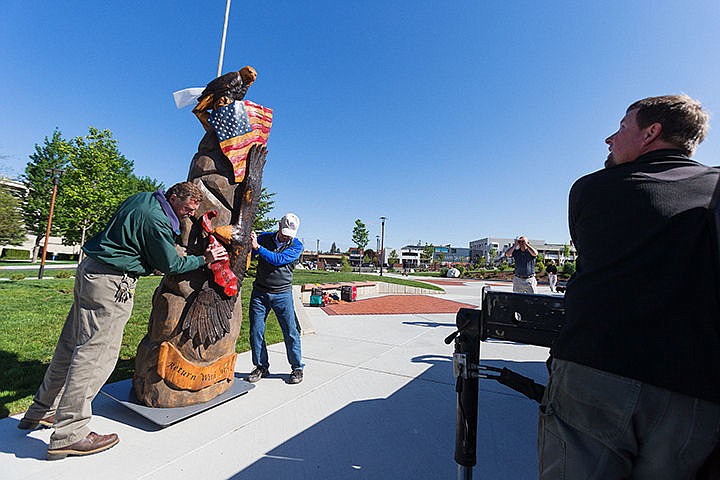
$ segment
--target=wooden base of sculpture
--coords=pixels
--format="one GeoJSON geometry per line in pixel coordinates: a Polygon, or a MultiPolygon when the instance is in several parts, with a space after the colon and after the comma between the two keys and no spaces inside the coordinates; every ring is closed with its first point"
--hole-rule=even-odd
{"type": "Polygon", "coordinates": [[[153,306],[147,334],[138,346],[133,384],[137,398],[146,405],[156,407],[179,407],[205,402],[226,391],[234,382],[235,346],[240,331],[242,320],[241,302],[236,301],[230,324],[230,332],[218,341],[209,345],[197,345],[181,330],[181,322],[188,305],[187,300],[195,291],[203,288],[210,280],[210,275],[205,269],[180,276],[167,275],[156,290],[153,299],[153,306]]]}

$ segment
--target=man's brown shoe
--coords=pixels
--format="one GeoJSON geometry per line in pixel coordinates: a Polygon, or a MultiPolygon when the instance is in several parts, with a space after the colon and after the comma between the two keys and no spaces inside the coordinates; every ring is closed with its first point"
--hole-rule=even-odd
{"type": "Polygon", "coordinates": [[[50,415],[41,419],[30,419],[25,417],[18,422],[17,428],[23,430],[33,430],[40,427],[46,428],[50,428],[53,426],[55,419],[54,415],[50,415]]]}
{"type": "Polygon", "coordinates": [[[56,449],[48,449],[47,456],[47,460],[55,460],[64,458],[68,456],[78,456],[89,455],[101,452],[110,448],[117,444],[119,441],[118,435],[114,433],[107,435],[100,435],[92,431],[83,439],[71,445],[56,449]]]}

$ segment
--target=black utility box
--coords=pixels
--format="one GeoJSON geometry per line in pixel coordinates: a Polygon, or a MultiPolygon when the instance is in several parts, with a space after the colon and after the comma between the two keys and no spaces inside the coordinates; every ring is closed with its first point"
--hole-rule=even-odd
{"type": "Polygon", "coordinates": [[[357,287],[353,285],[342,285],[341,288],[341,301],[352,302],[356,301],[357,295],[357,287]]]}

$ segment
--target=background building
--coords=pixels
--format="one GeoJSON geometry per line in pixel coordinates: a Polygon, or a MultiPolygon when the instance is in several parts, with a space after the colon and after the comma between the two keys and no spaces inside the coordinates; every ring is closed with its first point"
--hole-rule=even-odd
{"type": "MultiPolygon", "coordinates": [[[[498,263],[504,259],[505,252],[514,245],[515,238],[488,237],[470,242],[470,255],[472,263],[476,262],[483,257],[488,265],[498,263]]],[[[544,240],[529,239],[531,245],[546,259],[554,259],[558,264],[562,264],[566,261],[575,261],[576,257],[576,250],[572,244],[567,244],[568,251],[566,256],[566,244],[552,243],[548,243],[544,240]]]]}
{"type": "Polygon", "coordinates": [[[418,245],[406,245],[400,249],[399,256],[400,262],[403,268],[417,268],[421,266],[421,256],[424,251],[424,246],[418,245]]]}

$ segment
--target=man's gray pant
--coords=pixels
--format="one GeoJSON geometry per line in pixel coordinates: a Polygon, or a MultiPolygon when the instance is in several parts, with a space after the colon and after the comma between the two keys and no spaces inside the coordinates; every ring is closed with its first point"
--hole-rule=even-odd
{"type": "Polygon", "coordinates": [[[563,360],[553,359],[551,377],[539,412],[538,453],[540,479],[618,480],[623,479],[671,480],[694,479],[697,471],[707,458],[720,437],[720,405],[677,393],[624,377],[563,360]]]}
{"type": "Polygon", "coordinates": [[[126,302],[116,301],[116,294],[124,281],[126,286],[134,291],[136,280],[86,256],[77,269],[74,290],[74,302],[65,322],[52,359],[39,389],[35,395],[34,401],[25,416],[30,419],[38,419],[55,414],[54,432],[50,439],[49,449],[63,448],[84,438],[91,432],[87,426],[92,414],[91,403],[116,366],[125,325],[130,317],[133,305],[132,295],[126,302]]]}

